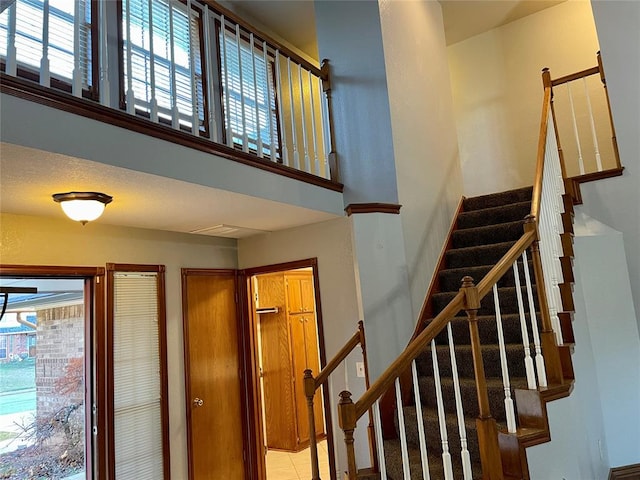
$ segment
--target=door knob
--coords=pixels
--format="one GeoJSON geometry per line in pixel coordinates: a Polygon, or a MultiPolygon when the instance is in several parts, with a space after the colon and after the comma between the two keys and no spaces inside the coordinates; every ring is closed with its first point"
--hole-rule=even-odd
{"type": "Polygon", "coordinates": [[[195,407],[199,407],[203,406],[204,402],[203,400],[197,397],[193,400],[193,404],[195,407]]]}

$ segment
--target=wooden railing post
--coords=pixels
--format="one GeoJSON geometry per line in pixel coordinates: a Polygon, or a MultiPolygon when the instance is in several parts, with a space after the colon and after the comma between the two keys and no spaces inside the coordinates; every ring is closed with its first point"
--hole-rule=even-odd
{"type": "Polygon", "coordinates": [[[330,175],[331,180],[338,182],[340,178],[339,167],[335,145],[335,133],[332,104],[330,69],[329,60],[324,58],[321,65],[322,81],[322,87],[326,96],[329,133],[329,139],[330,151],[328,155],[328,159],[330,171],[330,175]]]}
{"type": "Polygon", "coordinates": [[[617,166],[619,168],[621,168],[621,165],[618,147],[615,129],[610,105],[610,101],[604,72],[600,50],[597,53],[597,59],[601,82],[602,82],[605,94],[611,127],[612,141],[613,148],[617,166]]]}
{"type": "Polygon", "coordinates": [[[304,391],[307,399],[309,428],[310,450],[312,473],[312,480],[320,480],[317,447],[317,443],[315,427],[314,401],[315,387],[315,380],[310,369],[306,369],[304,372],[304,391]]]}
{"type": "Polygon", "coordinates": [[[357,422],[355,405],[351,399],[352,394],[348,391],[342,391],[340,394],[340,399],[338,407],[339,424],[344,433],[344,439],[347,453],[348,469],[347,474],[349,480],[356,480],[357,472],[354,444],[354,432],[357,422]]]}
{"type": "Polygon", "coordinates": [[[546,294],[544,274],[539,249],[539,240],[536,220],[534,216],[527,215],[524,226],[525,232],[533,231],[535,234],[535,238],[531,245],[531,254],[534,268],[534,272],[541,318],[541,331],[540,335],[545,363],[547,379],[549,384],[559,384],[563,383],[562,367],[561,363],[555,334],[552,326],[546,294]]]}
{"type": "MultiPolygon", "coordinates": [[[[374,471],[377,472],[379,467],[378,463],[374,424],[373,410],[370,408],[368,412],[369,416],[369,424],[367,428],[371,463],[374,471]]],[[[365,335],[363,322],[361,319],[358,324],[359,341],[363,357],[365,377],[365,385],[367,391],[370,387],[370,382],[369,377],[365,335]]]]}
{"type": "Polygon", "coordinates": [[[479,415],[476,421],[479,446],[483,474],[483,478],[489,480],[503,479],[503,475],[498,438],[498,433],[496,421],[491,415],[479,334],[478,327],[477,312],[480,307],[480,301],[477,287],[473,284],[473,277],[465,276],[462,281],[461,291],[465,294],[464,306],[469,322],[470,336],[479,410],[479,415]]]}

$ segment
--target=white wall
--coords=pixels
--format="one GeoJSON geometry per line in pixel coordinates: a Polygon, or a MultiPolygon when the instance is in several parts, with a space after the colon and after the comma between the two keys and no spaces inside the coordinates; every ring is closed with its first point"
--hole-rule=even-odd
{"type": "Polygon", "coordinates": [[[594,1],[592,5],[601,48],[622,164],[626,168],[622,177],[582,185],[584,205],[582,207],[587,214],[619,231],[623,232],[631,286],[639,328],[640,328],[640,208],[640,102],[640,1],[603,1],[594,1]]]}
{"type": "Polygon", "coordinates": [[[398,190],[406,258],[413,311],[412,328],[420,311],[455,211],[462,195],[462,181],[451,91],[451,87],[441,8],[438,2],[382,0],[379,5],[383,38],[398,190]]]}
{"type": "Polygon", "coordinates": [[[454,103],[464,181],[464,192],[468,196],[490,193],[532,184],[535,167],[543,91],[541,76],[541,69],[549,66],[553,79],[597,65],[596,53],[599,49],[591,7],[588,0],[570,0],[448,47],[454,103]]]}
{"type": "Polygon", "coordinates": [[[532,478],[603,479],[610,468],[640,463],[640,417],[637,412],[640,401],[640,341],[630,289],[622,234],[581,213],[576,216],[575,229],[575,284],[574,297],[576,309],[573,325],[576,343],[572,358],[576,377],[575,388],[570,397],[548,404],[552,442],[528,449],[528,459],[532,478]]]}
{"type": "Polygon", "coordinates": [[[2,214],[0,218],[0,260],[5,264],[82,266],[103,266],[107,263],[161,264],[166,266],[167,359],[169,384],[169,424],[172,479],[187,479],[187,451],[182,314],[181,289],[181,268],[237,268],[236,240],[103,225],[98,221],[84,226],[69,220],[2,214]]]}
{"type": "MultiPolygon", "coordinates": [[[[354,259],[349,221],[346,217],[339,219],[287,230],[242,239],[238,241],[238,256],[239,268],[243,269],[317,257],[325,346],[327,358],[331,359],[357,329],[357,323],[361,318],[358,311],[356,283],[354,271],[354,259]]],[[[330,397],[332,401],[332,414],[334,438],[337,448],[338,472],[346,470],[346,459],[342,434],[339,428],[336,408],[339,392],[348,388],[353,394],[354,400],[360,397],[364,391],[364,382],[356,376],[355,362],[362,360],[358,351],[346,360],[347,374],[340,366],[330,379],[330,397]]],[[[365,424],[358,425],[356,445],[359,460],[362,467],[368,459],[365,424]]]]}

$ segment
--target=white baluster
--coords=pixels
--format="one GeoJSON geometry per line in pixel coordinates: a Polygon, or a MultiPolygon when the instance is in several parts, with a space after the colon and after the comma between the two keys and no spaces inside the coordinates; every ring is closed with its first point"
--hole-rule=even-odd
{"type": "Polygon", "coordinates": [[[148,3],[149,14],[148,12],[149,32],[149,50],[150,60],[149,64],[150,80],[151,100],[150,117],[153,122],[158,122],[158,106],[156,97],[155,72],[154,38],[153,11],[153,0],[149,0],[148,3]]]}
{"type": "MultiPolygon", "coordinates": [[[[524,357],[524,361],[526,372],[528,388],[531,389],[536,389],[536,385],[534,365],[530,350],[530,343],[526,321],[519,274],[518,261],[516,260],[513,265],[514,279],[517,297],[520,322],[525,356],[524,357]]],[[[528,269],[528,264],[523,264],[523,269],[528,269]]]]}
{"type": "Polygon", "coordinates": [[[43,14],[42,37],[42,55],[40,65],[40,85],[48,87],[50,86],[50,65],[48,56],[49,40],[49,0],[43,0],[43,14]]]}
{"type": "Polygon", "coordinates": [[[208,81],[207,84],[207,95],[209,103],[207,112],[209,125],[209,138],[214,142],[218,143],[218,129],[214,104],[214,99],[217,94],[213,80],[213,75],[212,62],[208,60],[214,55],[211,40],[211,33],[210,22],[212,21],[208,6],[205,3],[204,10],[204,21],[203,21],[205,41],[204,42],[205,50],[204,54],[206,71],[208,81]]]}
{"type": "Polygon", "coordinates": [[[384,448],[382,431],[380,410],[379,403],[379,399],[373,404],[374,428],[375,435],[376,441],[376,446],[379,463],[380,475],[381,480],[387,480],[386,465],[386,461],[384,452],[384,448]]]}
{"type": "MultiPolygon", "coordinates": [[[[175,130],[180,128],[180,113],[177,104],[177,99],[178,93],[177,93],[176,70],[175,59],[174,36],[174,21],[172,0],[168,0],[169,14],[170,45],[170,84],[172,108],[172,126],[175,130]]],[[[186,22],[189,22],[188,18],[186,22]]]]}
{"type": "Polygon", "coordinates": [[[72,95],[78,97],[82,97],[82,78],[81,55],[80,35],[81,25],[84,21],[84,15],[83,2],[76,0],[74,3],[74,47],[73,45],[74,53],[74,67],[72,75],[72,95]]]}
{"type": "Polygon", "coordinates": [[[7,48],[5,71],[8,75],[15,76],[17,75],[17,65],[16,36],[16,18],[17,0],[10,5],[8,15],[8,25],[7,48]]]}
{"type": "Polygon", "coordinates": [[[300,95],[301,116],[302,132],[303,142],[304,164],[303,170],[307,172],[311,171],[310,161],[308,147],[308,142],[306,130],[306,114],[305,101],[303,88],[302,73],[302,69],[300,64],[298,64],[299,93],[300,95]]]}
{"type": "MultiPolygon", "coordinates": [[[[329,121],[328,100],[325,95],[324,101],[321,100],[322,108],[322,128],[324,144],[324,178],[330,179],[331,175],[329,163],[329,156],[331,149],[331,141],[330,136],[329,121]]],[[[322,79],[318,78],[318,86],[319,96],[322,100],[323,94],[322,79]]]]}
{"type": "Polygon", "coordinates": [[[271,106],[272,102],[271,89],[269,83],[269,78],[271,78],[269,70],[269,61],[267,53],[267,44],[264,40],[262,44],[263,50],[263,59],[265,67],[265,77],[267,80],[265,85],[267,98],[267,120],[269,127],[270,140],[269,154],[271,161],[277,161],[276,157],[277,153],[275,147],[275,134],[271,117],[271,106]]]}
{"type": "Polygon", "coordinates": [[[536,369],[538,377],[538,384],[542,387],[546,387],[547,385],[546,373],[544,359],[542,353],[538,325],[533,297],[533,291],[530,278],[526,249],[522,254],[523,264],[527,266],[524,269],[524,270],[530,316],[534,341],[535,357],[536,369]]]}
{"type": "MultiPolygon", "coordinates": [[[[395,383],[396,402],[398,421],[399,434],[401,447],[401,453],[403,468],[403,476],[404,480],[410,480],[411,475],[410,471],[407,442],[405,425],[401,393],[399,378],[396,378],[395,383]]],[[[420,417],[420,412],[416,411],[417,416],[420,417]]]]}
{"type": "MultiPolygon", "coordinates": [[[[308,76],[309,82],[309,89],[311,101],[311,111],[312,133],[313,155],[314,153],[313,171],[316,175],[320,175],[317,145],[316,116],[317,114],[315,107],[313,84],[312,79],[313,76],[310,71],[308,76]]],[[[309,171],[311,174],[311,169],[309,171]]]]}
{"type": "Polygon", "coordinates": [[[451,456],[449,452],[448,437],[446,425],[446,418],[443,403],[442,390],[436,347],[435,341],[431,340],[431,347],[433,367],[438,416],[442,449],[442,457],[445,480],[453,480],[453,474],[451,456]]]}
{"type": "Polygon", "coordinates": [[[575,138],[578,152],[578,162],[581,176],[585,174],[585,170],[580,141],[577,124],[576,116],[574,106],[573,98],[571,90],[570,83],[567,83],[567,88],[572,116],[574,133],[575,138]]]}
{"type": "Polygon", "coordinates": [[[99,81],[100,103],[105,106],[110,106],[110,86],[108,62],[107,23],[107,2],[98,2],[99,8],[99,46],[100,50],[99,67],[99,81]]]}
{"type": "Polygon", "coordinates": [[[131,31],[130,4],[131,0],[126,0],[126,9],[125,20],[127,40],[126,44],[127,60],[127,80],[126,105],[127,113],[131,114],[135,114],[135,96],[132,84],[133,69],[132,68],[132,50],[131,46],[132,44],[131,31]]]}
{"type": "Polygon", "coordinates": [[[599,151],[599,146],[597,138],[595,126],[594,119],[590,97],[587,86],[586,77],[583,77],[583,81],[585,93],[588,109],[593,140],[595,157],[598,171],[602,171],[603,169],[600,152],[599,151]]]}
{"type": "Polygon", "coordinates": [[[422,405],[419,385],[415,360],[411,363],[414,399],[416,407],[416,411],[421,413],[416,415],[420,451],[423,476],[423,480],[430,480],[430,476],[428,460],[428,456],[422,412],[422,405]]]}
{"type": "Polygon", "coordinates": [[[261,131],[259,110],[257,81],[256,68],[256,60],[254,40],[254,34],[250,32],[250,47],[252,63],[254,94],[255,107],[256,125],[257,137],[256,141],[257,145],[257,155],[261,158],[264,156],[263,151],[263,144],[261,131]]]}
{"type": "Polygon", "coordinates": [[[198,99],[198,94],[196,78],[196,67],[195,56],[200,47],[196,39],[194,39],[193,31],[191,23],[192,15],[192,4],[191,0],[187,0],[187,24],[189,35],[189,49],[190,71],[191,89],[192,111],[192,126],[191,131],[193,135],[199,135],[199,126],[198,99]]]}
{"type": "Polygon", "coordinates": [[[464,414],[457,367],[457,362],[455,354],[455,346],[454,344],[451,323],[447,323],[447,329],[453,381],[459,434],[461,442],[461,458],[463,469],[463,474],[464,480],[472,480],[472,473],[470,456],[467,445],[466,427],[464,421],[464,414]]]}
{"type": "Polygon", "coordinates": [[[231,119],[229,82],[228,67],[227,44],[226,21],[223,14],[221,17],[222,45],[222,51],[224,70],[225,68],[224,77],[224,82],[225,114],[226,142],[229,147],[233,147],[233,138],[234,134],[231,119]]]}
{"type": "Polygon", "coordinates": [[[297,133],[295,113],[294,104],[294,98],[292,77],[291,68],[291,60],[287,58],[288,85],[289,89],[290,103],[290,116],[292,128],[292,135],[293,157],[293,164],[294,168],[300,170],[300,162],[297,141],[297,133]]]}
{"type": "Polygon", "coordinates": [[[280,138],[282,143],[281,148],[282,161],[284,165],[290,166],[289,155],[287,145],[286,134],[284,120],[284,116],[282,100],[283,94],[279,50],[275,49],[276,87],[280,121],[280,138]]]}
{"type": "Polygon", "coordinates": [[[243,71],[241,49],[241,44],[240,25],[236,24],[235,34],[236,38],[238,60],[239,72],[239,80],[241,107],[242,133],[242,149],[244,152],[248,152],[248,139],[246,122],[245,101],[244,86],[243,71]]]}
{"type": "Polygon", "coordinates": [[[506,350],[502,325],[502,321],[498,295],[497,284],[493,284],[493,289],[494,305],[495,307],[499,346],[503,383],[505,398],[504,400],[507,424],[508,433],[516,433],[516,428],[514,405],[511,396],[510,378],[509,377],[506,350]]]}

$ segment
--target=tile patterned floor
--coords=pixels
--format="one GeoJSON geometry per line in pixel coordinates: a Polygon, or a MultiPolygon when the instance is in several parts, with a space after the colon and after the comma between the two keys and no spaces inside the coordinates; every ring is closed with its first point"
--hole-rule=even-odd
{"type": "MultiPolygon", "coordinates": [[[[299,452],[295,453],[284,452],[272,450],[268,451],[266,458],[267,476],[267,480],[309,480],[311,476],[310,454],[308,448],[299,452]]],[[[318,451],[320,475],[321,479],[329,479],[329,470],[326,441],[318,442],[318,451]]]]}

